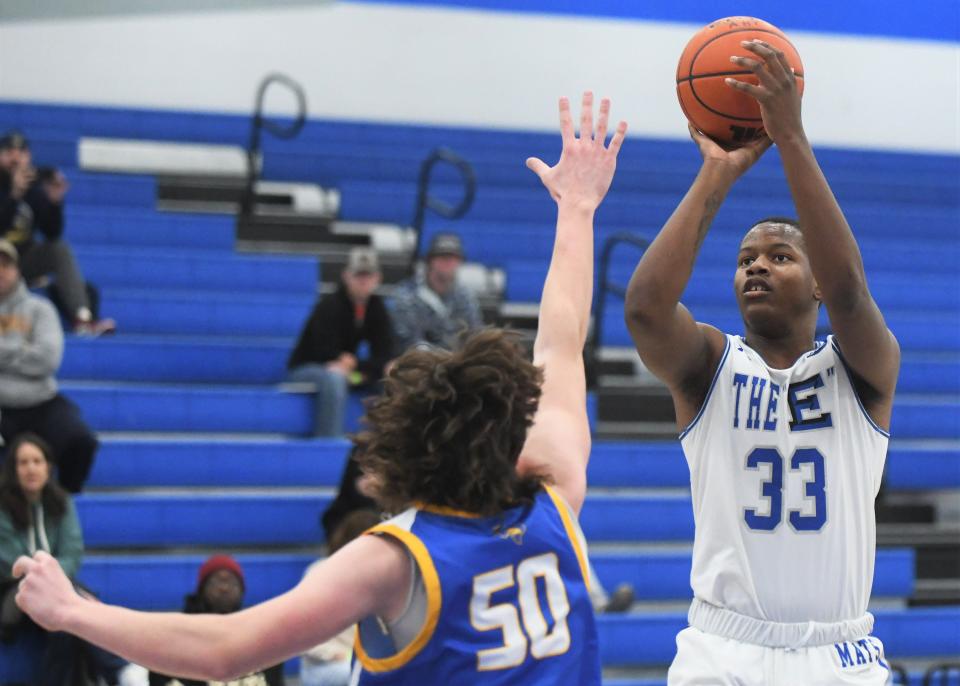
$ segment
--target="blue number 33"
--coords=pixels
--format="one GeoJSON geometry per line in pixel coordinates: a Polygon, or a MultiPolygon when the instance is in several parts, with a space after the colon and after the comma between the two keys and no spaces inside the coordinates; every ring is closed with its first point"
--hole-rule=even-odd
{"type": "MultiPolygon", "coordinates": [[[[783,516],[784,459],[775,448],[756,448],[747,456],[746,469],[757,470],[762,465],[770,465],[770,479],[762,482],[761,496],[768,499],[769,509],[767,514],[758,514],[756,508],[744,508],[744,519],[748,527],[755,530],[772,531],[781,523],[783,516]]],[[[811,464],[813,469],[813,479],[804,483],[804,496],[814,499],[814,514],[805,515],[799,510],[789,510],[788,517],[790,524],[794,530],[803,532],[818,531],[824,526],[827,516],[826,494],[823,455],[814,448],[802,448],[795,451],[790,460],[790,472],[799,471],[804,464],[811,464]]]]}

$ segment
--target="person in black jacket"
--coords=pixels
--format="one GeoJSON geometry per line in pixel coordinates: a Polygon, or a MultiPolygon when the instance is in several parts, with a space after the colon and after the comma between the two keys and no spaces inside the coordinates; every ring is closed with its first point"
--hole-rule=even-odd
{"type": "MultiPolygon", "coordinates": [[[[245,577],[241,566],[232,556],[220,554],[211,557],[200,567],[196,592],[186,596],[184,610],[185,614],[228,614],[239,611],[242,607],[245,591],[245,577]]],[[[279,664],[226,683],[201,681],[173,677],[151,671],[149,675],[149,686],[284,686],[283,665],[279,664]]]]}
{"type": "Polygon", "coordinates": [[[9,132],[0,139],[0,237],[15,244],[20,254],[21,272],[31,287],[51,274],[54,279],[57,307],[74,333],[95,336],[113,332],[117,326],[112,319],[97,319],[89,290],[70,245],[64,238],[64,200],[70,185],[61,170],[51,167],[34,168],[30,148],[26,138],[18,132],[9,132]]]}
{"type": "Polygon", "coordinates": [[[374,293],[382,281],[376,252],[369,248],[354,248],[350,253],[337,291],[322,298],[313,310],[288,361],[288,380],[316,384],[317,402],[314,432],[315,436],[338,436],[344,433],[344,415],[348,392],[351,387],[373,389],[382,377],[393,352],[393,331],[388,312],[382,298],[374,293]]]}

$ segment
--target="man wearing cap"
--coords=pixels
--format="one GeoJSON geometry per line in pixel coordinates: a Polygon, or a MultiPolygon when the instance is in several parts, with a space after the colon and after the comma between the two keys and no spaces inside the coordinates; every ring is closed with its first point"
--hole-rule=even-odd
{"type": "MultiPolygon", "coordinates": [[[[241,565],[230,555],[214,555],[204,562],[199,570],[196,591],[185,597],[184,614],[230,614],[242,608],[245,591],[245,578],[241,565]]],[[[284,686],[283,665],[276,665],[241,678],[218,686],[284,686]]],[[[168,676],[150,671],[149,680],[150,686],[214,686],[214,682],[205,682],[168,676]]]]}
{"type": "Polygon", "coordinates": [[[0,236],[14,244],[20,254],[22,275],[30,283],[53,274],[59,308],[76,333],[95,336],[115,331],[116,325],[112,319],[95,319],[87,286],[72,250],[64,238],[64,201],[69,185],[61,170],[50,167],[34,169],[28,140],[18,132],[10,132],[0,138],[0,236]]]}
{"type": "Polygon", "coordinates": [[[351,387],[372,388],[381,379],[394,347],[392,325],[383,299],[374,292],[381,283],[381,273],[376,252],[372,248],[358,247],[351,250],[337,291],[320,299],[304,326],[297,343],[288,360],[288,381],[315,383],[317,396],[314,433],[318,436],[338,436],[344,433],[344,415],[348,391],[351,387]]]}
{"type": "Polygon", "coordinates": [[[0,239],[0,436],[8,443],[19,433],[28,431],[38,434],[52,446],[58,466],[59,482],[71,493],[79,492],[87,478],[98,446],[97,439],[81,418],[79,407],[59,393],[55,374],[61,362],[64,340],[59,318],[50,302],[30,293],[21,279],[18,252],[10,242],[0,239]]]}
{"type": "Polygon", "coordinates": [[[401,353],[418,344],[428,344],[450,349],[456,344],[458,336],[465,331],[472,331],[483,327],[483,322],[479,305],[473,293],[456,283],[457,273],[465,258],[461,240],[458,235],[450,233],[439,233],[432,239],[426,257],[425,271],[398,285],[392,310],[394,325],[401,353]]]}

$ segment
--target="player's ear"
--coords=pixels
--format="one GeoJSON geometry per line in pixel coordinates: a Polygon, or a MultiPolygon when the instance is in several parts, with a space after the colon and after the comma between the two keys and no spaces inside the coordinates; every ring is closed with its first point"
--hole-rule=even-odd
{"type": "Polygon", "coordinates": [[[813,296],[814,300],[818,302],[818,306],[822,304],[822,294],[818,284],[814,279],[813,286],[813,296]]]}

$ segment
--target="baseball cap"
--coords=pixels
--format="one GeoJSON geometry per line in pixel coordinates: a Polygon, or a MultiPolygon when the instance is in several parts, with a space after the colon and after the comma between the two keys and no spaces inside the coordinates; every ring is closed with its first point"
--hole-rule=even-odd
{"type": "Polygon", "coordinates": [[[208,578],[215,573],[222,570],[230,571],[238,577],[241,583],[245,586],[245,581],[242,569],[238,562],[232,556],[220,554],[210,557],[201,567],[198,574],[198,580],[197,589],[202,589],[208,578]]]}
{"type": "Polygon", "coordinates": [[[354,247],[349,253],[346,268],[346,270],[354,274],[363,273],[375,274],[380,272],[377,254],[374,249],[365,247],[354,247]]]}
{"type": "Polygon", "coordinates": [[[460,238],[457,234],[449,233],[440,233],[435,235],[431,241],[427,254],[427,258],[444,255],[449,255],[458,257],[462,259],[465,257],[462,242],[460,238]]]}
{"type": "Polygon", "coordinates": [[[0,239],[0,255],[5,255],[15,264],[19,262],[19,255],[16,247],[11,242],[4,239],[0,239]]]}
{"type": "Polygon", "coordinates": [[[29,144],[23,133],[13,130],[4,134],[0,139],[0,149],[15,149],[20,150],[29,149],[29,144]]]}

